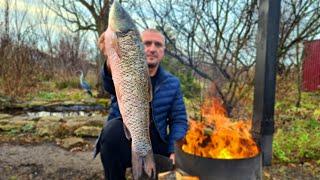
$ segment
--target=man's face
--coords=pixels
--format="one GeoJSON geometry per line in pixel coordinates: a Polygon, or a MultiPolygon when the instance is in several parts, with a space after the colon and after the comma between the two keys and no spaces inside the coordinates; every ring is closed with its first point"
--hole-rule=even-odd
{"type": "Polygon", "coordinates": [[[142,34],[142,41],[144,45],[144,48],[147,60],[147,65],[148,63],[149,68],[157,67],[163,58],[165,49],[164,38],[161,33],[155,32],[151,32],[147,31],[142,34]]]}

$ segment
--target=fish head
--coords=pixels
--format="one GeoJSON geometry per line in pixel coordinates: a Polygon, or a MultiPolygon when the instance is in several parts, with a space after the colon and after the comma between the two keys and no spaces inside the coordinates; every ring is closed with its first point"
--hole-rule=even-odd
{"type": "Polygon", "coordinates": [[[117,0],[114,0],[114,1],[110,9],[108,26],[114,31],[117,32],[127,32],[131,30],[135,30],[136,28],[134,22],[130,16],[121,5],[117,0]]]}

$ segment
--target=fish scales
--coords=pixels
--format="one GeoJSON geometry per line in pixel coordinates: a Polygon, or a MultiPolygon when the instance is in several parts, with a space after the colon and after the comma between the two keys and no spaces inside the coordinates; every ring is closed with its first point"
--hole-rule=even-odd
{"type": "Polygon", "coordinates": [[[149,84],[150,79],[143,49],[143,47],[139,41],[139,33],[132,31],[125,33],[117,33],[118,43],[120,54],[120,62],[114,63],[113,72],[113,77],[116,88],[120,110],[123,118],[124,124],[126,125],[130,132],[132,140],[132,147],[139,155],[144,156],[151,150],[151,146],[149,134],[149,103],[150,99],[149,84]]]}
{"type": "Polygon", "coordinates": [[[112,33],[105,37],[111,37],[111,42],[116,48],[117,52],[110,53],[110,59],[108,59],[110,66],[118,103],[124,124],[124,130],[127,138],[131,138],[132,140],[131,152],[132,158],[132,170],[134,179],[143,179],[143,172],[145,172],[149,178],[155,178],[156,171],[149,131],[150,106],[150,102],[152,98],[151,82],[143,46],[140,39],[140,35],[133,21],[128,13],[124,10],[119,2],[115,0],[110,10],[109,16],[108,31],[112,33]]]}

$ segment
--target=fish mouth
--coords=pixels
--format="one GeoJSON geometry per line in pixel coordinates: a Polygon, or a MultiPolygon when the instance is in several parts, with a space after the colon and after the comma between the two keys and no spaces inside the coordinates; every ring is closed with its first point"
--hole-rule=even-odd
{"type": "Polygon", "coordinates": [[[118,32],[126,33],[130,31],[131,30],[136,30],[136,26],[135,26],[134,22],[130,16],[127,12],[121,5],[118,1],[119,0],[114,0],[114,1],[110,9],[109,17],[109,21],[108,25],[113,31],[118,32]]]}

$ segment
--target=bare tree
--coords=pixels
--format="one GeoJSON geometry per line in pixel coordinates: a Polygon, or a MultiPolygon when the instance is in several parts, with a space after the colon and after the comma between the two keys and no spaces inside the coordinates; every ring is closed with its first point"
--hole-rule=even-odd
{"type": "MultiPolygon", "coordinates": [[[[0,62],[1,64],[5,62],[4,59],[6,46],[7,47],[9,44],[10,39],[9,34],[9,15],[10,11],[9,0],[7,0],[5,1],[4,16],[4,23],[1,23],[0,29],[1,34],[0,35],[0,62]],[[3,28],[2,29],[2,25],[5,27],[3,28]],[[3,30],[4,29],[4,32],[3,30]]],[[[4,67],[2,64],[0,67],[0,77],[4,77],[2,76],[6,73],[4,73],[4,67]]]]}
{"type": "MultiPolygon", "coordinates": [[[[279,57],[278,68],[279,73],[292,70],[290,65],[294,65],[300,61],[292,61],[288,65],[288,60],[293,53],[295,57],[302,53],[294,53],[297,44],[302,43],[307,40],[310,40],[320,33],[320,2],[315,0],[306,1],[302,0],[283,0],[282,3],[281,17],[280,26],[280,35],[278,57],[279,57]]],[[[302,46],[298,48],[300,52],[302,47],[302,46]]]]}
{"type": "MultiPolygon", "coordinates": [[[[305,41],[312,40],[320,33],[320,2],[318,1],[289,0],[283,0],[283,6],[288,8],[282,8],[282,17],[280,25],[280,41],[278,54],[279,58],[278,67],[278,72],[284,75],[280,80],[284,79],[286,82],[294,80],[296,88],[297,96],[296,95],[295,105],[299,108],[301,101],[301,86],[302,66],[304,55],[303,48],[304,48],[303,44],[305,41]]],[[[290,86],[282,87],[283,88],[290,89],[290,86]]]]}
{"type": "Polygon", "coordinates": [[[48,55],[43,59],[44,61],[42,62],[44,67],[46,68],[46,72],[48,76],[52,77],[55,73],[55,66],[56,62],[54,57],[56,56],[56,44],[61,35],[57,31],[56,33],[55,28],[58,23],[57,24],[57,19],[56,17],[52,17],[48,14],[50,14],[50,9],[46,8],[42,8],[40,12],[39,13],[39,17],[38,21],[40,25],[39,26],[39,33],[41,38],[43,42],[43,46],[39,47],[40,50],[46,52],[48,55]]]}
{"type": "Polygon", "coordinates": [[[255,30],[255,26],[257,19],[257,0],[230,0],[220,1],[208,0],[204,1],[200,0],[194,1],[190,0],[182,1],[175,1],[171,0],[158,2],[156,6],[152,1],[148,0],[148,7],[141,9],[142,6],[137,3],[135,7],[142,20],[142,26],[149,26],[148,22],[150,14],[155,21],[157,28],[163,32],[168,42],[169,46],[166,51],[167,55],[175,58],[183,64],[189,67],[202,77],[211,81],[213,81],[217,84],[215,89],[223,100],[228,111],[231,112],[236,103],[250,90],[250,86],[245,86],[253,81],[249,75],[249,71],[254,64],[254,48],[255,30]],[[167,34],[169,30],[172,35],[167,34]]]}
{"type": "Polygon", "coordinates": [[[62,74],[67,76],[70,77],[74,75],[76,71],[81,70],[82,70],[86,73],[88,69],[88,67],[83,67],[83,62],[87,60],[88,56],[89,55],[85,52],[88,52],[86,44],[86,39],[83,33],[77,32],[76,34],[72,36],[69,34],[65,34],[61,36],[60,37],[59,41],[54,46],[54,59],[56,62],[54,63],[54,67],[55,71],[59,72],[58,74],[62,74]]]}
{"type": "MultiPolygon", "coordinates": [[[[145,1],[135,1],[133,5],[140,19],[138,24],[143,27],[149,27],[152,23],[165,34],[169,47],[166,52],[166,54],[177,59],[181,63],[189,67],[203,78],[216,82],[216,90],[223,100],[228,111],[230,113],[240,100],[248,95],[252,86],[253,80],[252,75],[255,62],[255,46],[258,16],[258,0],[224,0],[220,1],[212,0],[160,0],[156,2],[147,0],[147,4],[145,1]]],[[[319,34],[319,1],[288,0],[284,0],[282,6],[282,14],[281,21],[279,51],[278,55],[279,59],[278,66],[280,71],[286,61],[288,52],[293,48],[295,44],[311,37],[315,34],[319,34]],[[293,33],[298,24],[300,25],[300,30],[297,36],[293,33]]]]}
{"type": "Polygon", "coordinates": [[[36,63],[38,59],[35,55],[38,51],[37,50],[37,37],[35,33],[35,25],[27,19],[28,10],[17,10],[17,1],[8,0],[6,1],[5,18],[5,31],[1,35],[6,38],[1,38],[0,44],[0,68],[1,90],[6,94],[10,96],[17,97],[21,97],[34,90],[37,84],[42,73],[41,67],[36,63]]]}
{"type": "Polygon", "coordinates": [[[37,25],[30,14],[29,10],[28,5],[25,5],[24,9],[18,9],[18,0],[11,0],[11,4],[10,5],[14,8],[11,12],[11,17],[9,20],[11,24],[10,25],[11,30],[10,32],[12,37],[16,42],[17,43],[23,43],[27,42],[31,44],[35,42],[31,42],[36,39],[34,37],[38,36],[37,31],[36,32],[37,25]]]}
{"type": "Polygon", "coordinates": [[[48,8],[55,12],[58,16],[64,20],[66,27],[73,31],[92,31],[100,35],[106,29],[108,22],[108,17],[110,5],[113,2],[109,0],[63,0],[59,1],[53,0],[48,0],[46,4],[48,8]]]}
{"type": "Polygon", "coordinates": [[[1,46],[6,46],[9,42],[9,34],[10,30],[9,25],[10,27],[9,20],[9,13],[10,11],[9,0],[7,0],[5,1],[4,16],[4,29],[3,36],[1,38],[1,46]]]}
{"type": "Polygon", "coordinates": [[[8,37],[9,35],[9,0],[6,0],[5,3],[5,36],[8,37]]]}
{"type": "Polygon", "coordinates": [[[46,51],[51,55],[55,54],[54,53],[53,50],[54,50],[53,46],[54,42],[53,37],[54,39],[54,25],[57,24],[57,21],[55,17],[53,19],[48,15],[50,11],[48,8],[42,8],[39,15],[39,24],[41,24],[41,26],[39,26],[39,30],[42,38],[46,45],[47,49],[46,51]]]}
{"type": "MultiPolygon", "coordinates": [[[[79,31],[91,31],[95,33],[96,37],[99,37],[107,27],[108,21],[109,10],[112,0],[63,0],[59,1],[53,0],[47,0],[46,6],[56,13],[64,22],[67,28],[74,32],[79,31]]],[[[104,59],[101,54],[97,61],[97,74],[98,82],[97,86],[100,90],[100,93],[102,93],[101,89],[101,81],[99,72],[104,62],[104,59]]]]}

